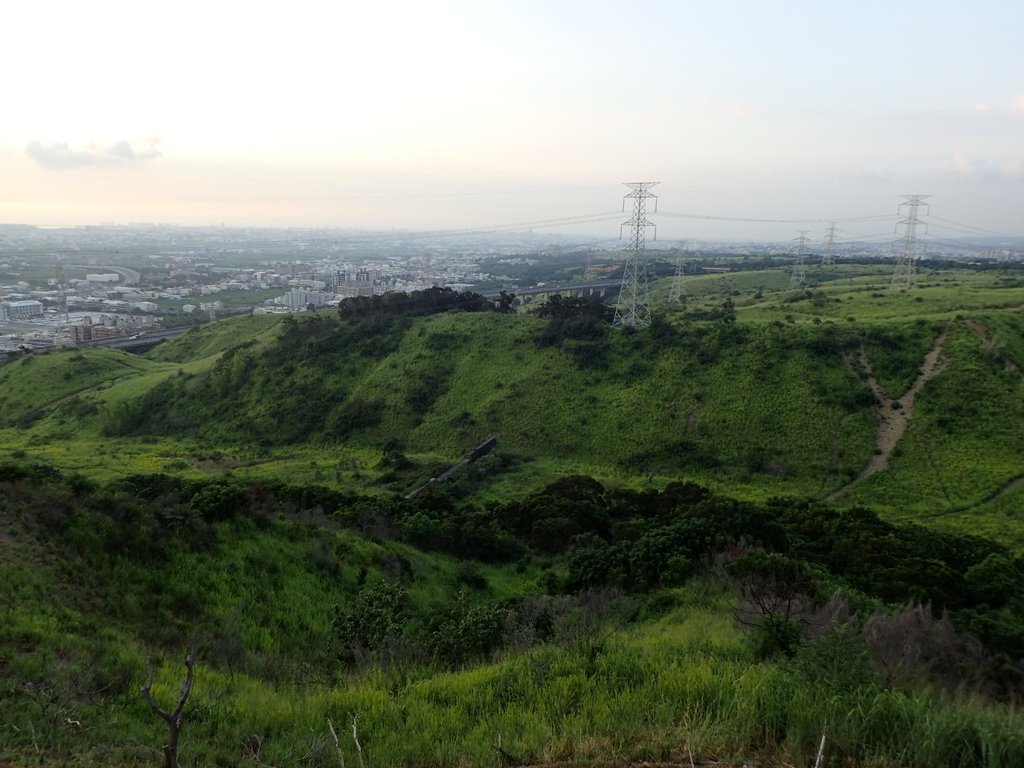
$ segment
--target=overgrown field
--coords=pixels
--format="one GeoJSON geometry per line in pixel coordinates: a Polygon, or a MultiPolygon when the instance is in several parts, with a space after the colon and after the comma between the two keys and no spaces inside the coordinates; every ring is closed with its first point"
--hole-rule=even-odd
{"type": "Polygon", "coordinates": [[[6,616],[0,627],[0,752],[11,764],[146,765],[156,764],[167,729],[138,696],[150,657],[159,662],[153,694],[168,709],[176,700],[187,650],[198,658],[193,692],[185,709],[180,750],[184,765],[337,766],[333,726],[348,764],[358,764],[352,722],[367,766],[443,766],[709,760],[809,763],[824,732],[833,763],[914,766],[1012,766],[1024,759],[1024,738],[1006,698],[1017,692],[1024,630],[1019,621],[1023,572],[992,542],[887,525],[866,511],[844,514],[798,503],[740,504],[684,483],[657,493],[626,493],[573,477],[499,507],[478,510],[439,495],[383,504],[318,488],[179,481],[167,476],[135,477],[103,487],[35,465],[0,467],[0,601],[6,616]],[[966,626],[986,639],[980,649],[960,634],[966,626]],[[931,600],[935,609],[899,605],[911,597],[931,600]],[[939,603],[955,610],[954,625],[938,615],[939,603]],[[554,536],[570,537],[570,547],[554,546],[554,536]]]}

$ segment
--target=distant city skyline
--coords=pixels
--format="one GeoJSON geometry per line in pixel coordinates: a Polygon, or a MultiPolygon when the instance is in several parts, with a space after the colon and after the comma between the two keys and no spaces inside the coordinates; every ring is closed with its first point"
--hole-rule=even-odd
{"type": "MultiPolygon", "coordinates": [[[[903,194],[930,194],[939,236],[955,239],[971,233],[1024,234],[1024,46],[1024,7],[1003,1],[851,4],[550,1],[336,4],[330,8],[305,0],[268,8],[233,2],[152,6],[107,0],[85,5],[61,0],[45,4],[20,4],[4,13],[8,35],[0,55],[6,78],[0,127],[0,223],[85,224],[148,221],[196,225],[466,229],[618,212],[626,181],[658,180],[659,210],[719,218],[656,217],[659,239],[780,239],[827,225],[721,220],[736,219],[830,220],[893,216],[903,194]]],[[[619,227],[611,216],[551,230],[615,238],[619,227]]],[[[839,225],[846,237],[884,235],[865,221],[839,225]]]]}

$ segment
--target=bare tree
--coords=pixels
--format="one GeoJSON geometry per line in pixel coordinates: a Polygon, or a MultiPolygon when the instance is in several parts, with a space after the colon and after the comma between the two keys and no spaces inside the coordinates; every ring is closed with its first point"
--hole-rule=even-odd
{"type": "Polygon", "coordinates": [[[805,564],[776,553],[752,551],[730,563],[726,570],[739,597],[737,617],[740,622],[754,628],[758,654],[767,656],[779,651],[788,656],[792,655],[800,641],[807,620],[812,611],[815,588],[814,581],[805,564]]]}
{"type": "Polygon", "coordinates": [[[185,664],[187,671],[187,677],[182,681],[179,699],[175,708],[172,712],[165,711],[156,703],[152,696],[151,691],[154,675],[154,669],[151,659],[148,663],[148,672],[146,684],[140,691],[148,706],[168,724],[169,732],[168,743],[163,746],[164,758],[164,768],[179,768],[177,752],[183,709],[192,687],[194,676],[194,659],[191,653],[186,657],[185,664]]]}
{"type": "Polygon", "coordinates": [[[985,654],[977,640],[970,636],[958,633],[945,610],[937,618],[930,604],[909,603],[892,612],[877,611],[864,624],[862,634],[888,686],[906,685],[914,681],[927,677],[934,679],[951,689],[963,684],[973,682],[984,662],[985,654]]]}

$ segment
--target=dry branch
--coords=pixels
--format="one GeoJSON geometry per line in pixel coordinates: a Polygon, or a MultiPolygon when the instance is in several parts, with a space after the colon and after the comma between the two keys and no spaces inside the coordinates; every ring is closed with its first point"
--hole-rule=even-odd
{"type": "Polygon", "coordinates": [[[345,762],[342,748],[340,744],[340,740],[335,729],[334,730],[333,724],[329,718],[328,723],[329,729],[334,741],[335,747],[339,760],[340,768],[345,768],[345,762]]]}
{"type": "Polygon", "coordinates": [[[191,691],[194,678],[194,659],[191,653],[186,658],[185,663],[187,674],[181,685],[179,699],[173,711],[167,712],[158,705],[154,699],[151,692],[154,676],[154,669],[151,659],[147,665],[147,681],[140,693],[152,711],[162,718],[168,724],[169,732],[168,743],[162,747],[164,755],[164,768],[179,768],[177,754],[182,715],[185,704],[191,691]]]}
{"type": "Polygon", "coordinates": [[[353,714],[352,719],[352,736],[355,744],[359,764],[359,768],[366,768],[363,758],[363,752],[362,747],[358,739],[357,728],[358,714],[353,714]]]}

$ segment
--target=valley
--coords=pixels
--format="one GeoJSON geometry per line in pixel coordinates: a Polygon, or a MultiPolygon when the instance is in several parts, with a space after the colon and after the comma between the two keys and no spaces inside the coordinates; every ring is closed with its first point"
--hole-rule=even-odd
{"type": "Polygon", "coordinates": [[[158,661],[152,689],[157,701],[174,704],[188,653],[197,657],[194,689],[184,710],[180,747],[183,765],[461,765],[812,764],[824,733],[831,765],[1010,766],[1024,755],[1015,709],[1024,661],[1022,427],[1024,423],[1024,288],[1012,273],[955,267],[927,272],[913,293],[880,289],[881,268],[841,264],[808,289],[790,290],[780,268],[709,274],[687,279],[685,301],[668,303],[668,279],[652,286],[656,320],[647,330],[613,329],[600,305],[560,298],[503,314],[483,305],[460,311],[421,311],[415,294],[400,306],[366,303],[354,319],[330,310],[290,317],[255,315],[211,323],[139,356],[102,348],[18,356],[0,366],[0,681],[0,754],[9,764],[156,765],[167,728],[138,697],[150,658],[158,661]],[[404,497],[491,436],[495,449],[409,499],[404,497]]]}

